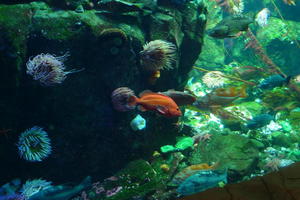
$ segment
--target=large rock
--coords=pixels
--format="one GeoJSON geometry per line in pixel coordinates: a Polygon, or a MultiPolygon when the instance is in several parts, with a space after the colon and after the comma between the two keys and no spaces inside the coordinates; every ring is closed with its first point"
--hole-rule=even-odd
{"type": "Polygon", "coordinates": [[[228,168],[229,172],[229,177],[230,181],[236,181],[246,175],[253,171],[258,162],[258,155],[259,151],[255,144],[249,139],[243,136],[239,135],[228,135],[224,136],[220,135],[213,135],[211,140],[207,143],[203,143],[198,146],[193,153],[190,159],[191,164],[208,163],[213,162],[219,162],[222,167],[228,168]]]}
{"type": "Polygon", "coordinates": [[[127,86],[133,89],[137,93],[145,89],[164,90],[171,88],[182,89],[187,79],[187,75],[201,50],[205,19],[198,16],[206,14],[205,7],[201,4],[190,3],[179,10],[165,6],[157,7],[154,14],[150,16],[149,6],[132,5],[140,10],[127,13],[128,4],[122,3],[117,5],[124,9],[124,13],[117,13],[106,10],[89,10],[82,13],[53,9],[44,3],[36,3],[12,5],[0,5],[0,61],[1,65],[0,86],[2,95],[0,100],[1,116],[1,127],[13,129],[8,141],[1,142],[1,152],[7,152],[1,158],[4,162],[1,167],[8,172],[0,178],[3,182],[15,177],[27,178],[40,177],[54,181],[79,180],[88,173],[96,178],[103,178],[118,170],[133,158],[148,155],[154,150],[167,143],[174,142],[178,131],[174,125],[177,119],[168,119],[149,112],[141,114],[147,121],[147,129],[140,135],[132,131],[129,124],[136,114],[136,111],[123,113],[113,111],[110,96],[112,91],[118,87],[127,86]],[[167,40],[176,44],[179,50],[179,58],[174,70],[162,71],[161,77],[155,86],[148,85],[146,76],[139,64],[139,52],[145,42],[156,39],[167,40]],[[26,63],[29,58],[41,53],[49,53],[60,56],[68,52],[70,55],[65,63],[68,70],[85,68],[82,72],[72,74],[60,85],[53,87],[43,87],[26,74],[26,63]],[[19,159],[17,155],[17,149],[15,145],[19,133],[35,125],[44,127],[52,141],[53,153],[49,158],[40,164],[32,164],[19,159]]]}
{"type": "Polygon", "coordinates": [[[263,200],[271,198],[275,200],[290,199],[299,200],[300,190],[300,177],[298,172],[300,168],[300,164],[299,162],[275,172],[259,177],[252,178],[251,180],[239,183],[233,184],[229,184],[222,188],[213,188],[203,192],[189,196],[183,197],[178,200],[204,200],[208,199],[213,200],[229,200],[233,199],[256,200],[263,200]]]}

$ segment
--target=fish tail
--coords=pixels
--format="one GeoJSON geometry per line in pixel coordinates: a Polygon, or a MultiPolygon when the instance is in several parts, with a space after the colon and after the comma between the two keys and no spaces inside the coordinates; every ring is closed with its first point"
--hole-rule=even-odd
{"type": "Polygon", "coordinates": [[[135,96],[133,95],[129,97],[128,100],[128,106],[135,106],[137,104],[138,100],[139,99],[135,96]]]}

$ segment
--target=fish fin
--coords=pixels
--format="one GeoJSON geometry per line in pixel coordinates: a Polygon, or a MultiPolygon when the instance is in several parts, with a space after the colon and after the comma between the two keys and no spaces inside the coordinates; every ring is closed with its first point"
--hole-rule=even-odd
{"type": "Polygon", "coordinates": [[[163,106],[157,106],[156,110],[160,113],[162,114],[166,114],[167,112],[167,108],[163,106]]]}
{"type": "Polygon", "coordinates": [[[142,97],[149,94],[153,94],[155,93],[150,90],[146,90],[142,91],[139,95],[139,97],[142,97]]]}
{"type": "Polygon", "coordinates": [[[127,101],[127,104],[130,106],[135,106],[137,104],[138,98],[135,96],[133,95],[129,97],[127,101]]]}
{"type": "Polygon", "coordinates": [[[140,105],[138,106],[138,110],[139,110],[143,112],[147,111],[147,110],[144,106],[140,105]]]}

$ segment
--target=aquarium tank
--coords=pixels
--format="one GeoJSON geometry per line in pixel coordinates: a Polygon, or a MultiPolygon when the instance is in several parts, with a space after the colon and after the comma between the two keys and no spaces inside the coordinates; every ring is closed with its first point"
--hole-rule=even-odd
{"type": "Polygon", "coordinates": [[[0,200],[224,200],[239,199],[248,200],[287,199],[300,200],[300,26],[300,0],[294,0],[0,0],[0,200]]]}

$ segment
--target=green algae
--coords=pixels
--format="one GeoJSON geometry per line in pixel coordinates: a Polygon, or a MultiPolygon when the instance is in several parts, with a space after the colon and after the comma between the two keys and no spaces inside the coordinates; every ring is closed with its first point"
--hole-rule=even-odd
{"type": "MultiPolygon", "coordinates": [[[[122,189],[117,193],[110,197],[106,197],[106,195],[99,195],[93,194],[90,196],[96,196],[91,198],[93,200],[127,200],[131,199],[135,196],[142,196],[154,190],[160,186],[161,182],[156,172],[148,162],[143,160],[137,160],[129,163],[125,168],[120,171],[115,175],[118,179],[117,181],[105,183],[103,187],[107,190],[112,189],[116,187],[120,187],[122,189]]],[[[93,192],[88,192],[91,193],[93,192]]]]}

